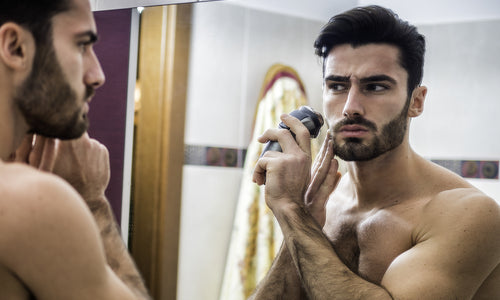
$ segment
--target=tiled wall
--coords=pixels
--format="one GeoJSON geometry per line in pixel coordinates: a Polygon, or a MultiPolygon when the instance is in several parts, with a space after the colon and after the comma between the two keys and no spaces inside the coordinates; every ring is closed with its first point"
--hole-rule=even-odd
{"type": "Polygon", "coordinates": [[[208,166],[219,167],[226,167],[241,168],[243,167],[246,153],[246,149],[227,148],[219,147],[185,145],[184,165],[189,165],[208,166]]]}
{"type": "Polygon", "coordinates": [[[499,162],[498,160],[494,161],[467,160],[466,160],[431,160],[434,162],[448,169],[465,178],[486,179],[498,180],[498,172],[499,162]]]}

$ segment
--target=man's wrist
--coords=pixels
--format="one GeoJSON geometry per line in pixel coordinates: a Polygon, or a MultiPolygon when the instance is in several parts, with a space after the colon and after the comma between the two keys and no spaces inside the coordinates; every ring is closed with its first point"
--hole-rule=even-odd
{"type": "Polygon", "coordinates": [[[98,194],[100,195],[95,194],[97,195],[82,195],[82,196],[84,200],[87,204],[92,212],[94,212],[94,210],[98,210],[109,206],[109,202],[104,194],[98,194]]]}
{"type": "Polygon", "coordinates": [[[303,216],[306,212],[304,205],[295,201],[290,201],[289,199],[285,199],[288,201],[281,201],[281,203],[273,208],[272,209],[273,213],[278,220],[283,219],[293,218],[294,219],[303,216]]]}

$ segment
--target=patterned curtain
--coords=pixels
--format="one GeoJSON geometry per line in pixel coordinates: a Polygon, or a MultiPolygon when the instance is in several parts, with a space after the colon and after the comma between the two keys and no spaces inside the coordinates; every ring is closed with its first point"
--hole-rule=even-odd
{"type": "MultiPolygon", "coordinates": [[[[227,259],[224,277],[219,300],[234,300],[247,299],[258,283],[266,274],[282,242],[282,234],[277,222],[272,213],[265,203],[264,194],[264,186],[260,187],[252,182],[252,174],[256,163],[264,146],[255,140],[267,129],[277,127],[280,121],[279,116],[284,113],[288,113],[307,103],[306,94],[302,83],[296,71],[287,66],[276,64],[271,67],[267,73],[262,87],[256,112],[252,140],[247,150],[241,186],[227,259]]],[[[312,146],[313,158],[319,149],[320,143],[323,139],[326,129],[322,128],[320,135],[317,139],[312,140],[312,146]]]]}

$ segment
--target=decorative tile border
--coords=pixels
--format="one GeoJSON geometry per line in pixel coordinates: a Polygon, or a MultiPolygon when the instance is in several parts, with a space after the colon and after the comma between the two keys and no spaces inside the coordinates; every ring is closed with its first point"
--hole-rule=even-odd
{"type": "Polygon", "coordinates": [[[187,165],[212,166],[219,167],[225,167],[242,168],[243,166],[247,150],[245,149],[228,148],[207,146],[189,145],[185,145],[184,156],[184,164],[187,165]]]}
{"type": "MultiPolygon", "coordinates": [[[[244,168],[243,167],[247,150],[245,149],[229,148],[208,146],[190,145],[185,145],[184,158],[184,165],[191,165],[219,167],[244,168]]],[[[448,169],[465,178],[490,179],[499,179],[499,161],[484,160],[445,160],[431,159],[431,161],[448,169]]]]}
{"type": "Polygon", "coordinates": [[[452,171],[465,178],[492,179],[499,179],[499,161],[467,160],[430,160],[435,163],[444,167],[452,171]]]}

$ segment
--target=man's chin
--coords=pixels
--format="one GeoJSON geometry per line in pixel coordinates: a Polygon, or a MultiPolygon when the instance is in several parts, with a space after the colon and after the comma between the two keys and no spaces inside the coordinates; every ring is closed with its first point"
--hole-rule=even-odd
{"type": "Polygon", "coordinates": [[[345,161],[365,161],[370,160],[376,157],[377,155],[372,147],[366,145],[359,142],[354,142],[350,141],[342,145],[334,146],[334,153],[340,158],[345,161]]]}
{"type": "Polygon", "coordinates": [[[32,129],[29,133],[33,133],[34,134],[39,135],[50,138],[56,138],[62,140],[69,140],[76,139],[80,137],[87,131],[88,127],[88,122],[83,122],[74,126],[60,128],[62,127],[50,128],[47,127],[43,128],[36,128],[32,129]]]}

